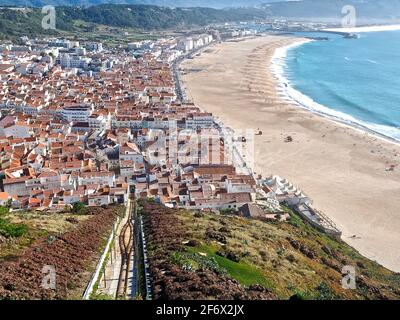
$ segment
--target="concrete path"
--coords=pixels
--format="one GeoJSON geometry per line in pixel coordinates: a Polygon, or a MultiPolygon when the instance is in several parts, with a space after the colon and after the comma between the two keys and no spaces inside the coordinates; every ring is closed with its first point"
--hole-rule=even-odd
{"type": "MultiPolygon", "coordinates": [[[[115,298],[117,294],[117,290],[121,267],[121,254],[119,240],[119,236],[123,227],[127,222],[129,215],[129,210],[131,210],[131,205],[129,200],[126,211],[125,216],[121,221],[118,227],[111,251],[103,273],[99,282],[97,293],[106,294],[115,298]]],[[[130,264],[131,270],[128,279],[128,298],[133,298],[136,294],[136,283],[134,275],[134,255],[132,254],[130,258],[131,262],[130,264]]]]}

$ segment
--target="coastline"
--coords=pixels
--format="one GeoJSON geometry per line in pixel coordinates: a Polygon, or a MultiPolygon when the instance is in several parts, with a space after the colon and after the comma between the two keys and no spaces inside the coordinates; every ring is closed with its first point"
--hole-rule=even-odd
{"type": "Polygon", "coordinates": [[[400,30],[400,24],[397,24],[393,25],[384,25],[364,26],[348,28],[333,28],[323,29],[322,31],[334,32],[351,33],[359,33],[370,32],[391,31],[395,31],[400,30]]]}
{"type": "Polygon", "coordinates": [[[265,63],[272,59],[276,49],[295,44],[300,39],[272,36],[267,36],[243,41],[218,44],[211,47],[199,57],[189,61],[185,61],[182,66],[186,72],[182,77],[188,92],[199,106],[221,118],[226,125],[235,128],[259,128],[265,133],[260,137],[256,137],[255,156],[256,160],[255,171],[264,175],[277,174],[287,178],[298,186],[314,200],[314,205],[332,218],[343,232],[342,239],[357,249],[364,255],[395,271],[400,271],[400,240],[398,234],[400,227],[399,201],[398,197],[400,174],[398,169],[391,173],[384,171],[387,163],[398,163],[397,155],[400,151],[399,146],[385,141],[374,135],[324,117],[295,106],[280,95],[277,81],[271,71],[271,63],[265,63]],[[283,138],[290,134],[294,139],[294,143],[284,143],[283,138]]]}
{"type": "Polygon", "coordinates": [[[374,135],[382,140],[400,145],[400,136],[397,138],[384,133],[383,130],[388,130],[388,127],[372,123],[367,123],[357,119],[350,115],[335,110],[320,104],[293,87],[288,79],[286,78],[284,68],[285,61],[288,51],[308,43],[315,41],[316,40],[300,39],[299,40],[288,45],[276,49],[271,59],[271,69],[277,80],[277,91],[293,102],[296,106],[304,109],[336,122],[349,126],[356,130],[374,135]],[[384,127],[381,132],[373,128],[384,127]]]}

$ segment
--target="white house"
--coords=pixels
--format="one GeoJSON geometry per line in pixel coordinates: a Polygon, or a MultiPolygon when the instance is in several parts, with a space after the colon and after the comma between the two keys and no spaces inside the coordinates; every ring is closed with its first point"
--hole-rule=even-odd
{"type": "Polygon", "coordinates": [[[15,123],[4,127],[3,131],[5,136],[7,137],[11,137],[12,136],[16,138],[27,138],[31,136],[30,129],[30,128],[28,125],[24,124],[19,124],[15,123]]]}
{"type": "Polygon", "coordinates": [[[78,184],[81,185],[95,184],[113,186],[115,182],[115,174],[112,172],[105,171],[103,172],[82,172],[78,178],[78,184]]]}
{"type": "Polygon", "coordinates": [[[186,119],[186,128],[191,129],[195,129],[212,128],[214,123],[214,119],[212,114],[210,113],[193,113],[195,114],[189,115],[186,119]]]}
{"type": "Polygon", "coordinates": [[[81,106],[72,106],[64,107],[62,110],[62,118],[64,121],[71,122],[88,122],[89,118],[93,111],[93,107],[91,106],[87,106],[83,105],[81,106]]]}

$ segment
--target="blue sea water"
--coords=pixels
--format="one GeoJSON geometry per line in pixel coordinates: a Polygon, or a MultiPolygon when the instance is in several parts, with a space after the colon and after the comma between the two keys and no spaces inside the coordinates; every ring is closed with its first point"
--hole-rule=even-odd
{"type": "MultiPolygon", "coordinates": [[[[382,32],[360,33],[360,39],[346,39],[339,35],[328,35],[330,41],[313,41],[287,50],[282,67],[282,73],[297,102],[309,109],[325,114],[343,121],[356,124],[400,141],[400,31],[386,31],[382,32]]],[[[327,36],[327,34],[314,34],[311,36],[327,36]]]]}

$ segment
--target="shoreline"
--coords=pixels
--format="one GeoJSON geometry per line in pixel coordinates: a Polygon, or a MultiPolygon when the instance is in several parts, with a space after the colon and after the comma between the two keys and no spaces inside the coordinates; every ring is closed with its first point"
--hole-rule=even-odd
{"type": "MultiPolygon", "coordinates": [[[[298,107],[325,118],[360,131],[366,133],[373,135],[387,142],[393,143],[400,146],[400,140],[373,129],[362,123],[363,121],[357,119],[350,115],[338,111],[315,101],[310,97],[295,88],[291,85],[289,80],[285,77],[284,68],[279,62],[283,62],[287,55],[288,51],[316,40],[312,40],[299,38],[298,41],[283,47],[276,49],[274,54],[271,59],[271,69],[277,80],[277,91],[282,93],[298,107]],[[307,105],[308,104],[299,100],[310,100],[310,104],[316,104],[321,110],[307,105]],[[343,114],[343,117],[333,115],[333,113],[343,114]],[[326,113],[322,110],[326,109],[326,113]],[[346,116],[350,119],[345,119],[346,116]],[[299,97],[297,100],[295,96],[299,97]]],[[[371,125],[379,126],[381,125],[372,123],[371,125]]]]}
{"type": "Polygon", "coordinates": [[[392,25],[384,25],[364,26],[348,28],[331,28],[323,29],[322,31],[334,32],[349,33],[362,33],[371,32],[392,31],[396,31],[400,30],[400,24],[396,24],[392,25]]]}
{"type": "Polygon", "coordinates": [[[330,217],[343,232],[342,239],[355,248],[363,255],[395,271],[400,271],[400,215],[397,210],[400,206],[399,192],[400,170],[388,173],[384,170],[389,163],[399,163],[400,149],[398,145],[382,139],[376,135],[301,108],[287,101],[279,94],[277,81],[271,70],[271,60],[275,50],[297,42],[300,38],[293,38],[274,36],[267,36],[235,43],[225,43],[213,45],[199,57],[181,64],[184,71],[182,79],[190,96],[202,109],[212,113],[227,126],[234,128],[260,128],[264,134],[255,139],[255,171],[265,176],[272,174],[283,176],[297,185],[314,200],[314,206],[330,217]],[[293,136],[293,143],[284,143],[283,138],[289,135],[293,136]]]}

